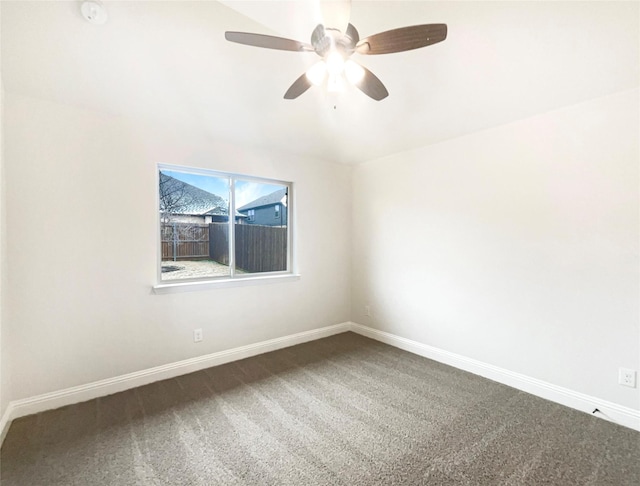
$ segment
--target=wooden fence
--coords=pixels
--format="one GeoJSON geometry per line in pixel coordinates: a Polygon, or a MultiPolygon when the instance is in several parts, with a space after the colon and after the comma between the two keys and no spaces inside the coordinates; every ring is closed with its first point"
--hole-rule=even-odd
{"type": "Polygon", "coordinates": [[[161,225],[161,230],[162,260],[186,260],[209,259],[209,233],[208,229],[209,225],[205,224],[170,223],[161,225]]]}
{"type": "Polygon", "coordinates": [[[250,273],[257,272],[285,271],[287,258],[287,227],[276,227],[240,224],[235,224],[236,267],[250,273]]]}
{"type": "MultiPolygon", "coordinates": [[[[235,248],[236,268],[249,273],[279,271],[285,271],[287,260],[287,228],[241,224],[235,224],[235,248]]],[[[209,227],[210,254],[212,259],[224,264],[229,264],[228,243],[228,225],[224,223],[211,223],[209,227]]]]}
{"type": "MultiPolygon", "coordinates": [[[[161,225],[162,243],[162,260],[187,260],[210,259],[225,265],[229,265],[229,241],[228,237],[229,225],[225,223],[212,223],[207,225],[178,223],[170,223],[161,225]]],[[[287,228],[241,224],[235,224],[236,268],[249,273],[279,271],[285,271],[287,263],[287,228]]]]}
{"type": "Polygon", "coordinates": [[[213,223],[209,225],[209,254],[211,259],[225,265],[229,265],[229,248],[228,233],[229,227],[228,223],[213,223]]]}

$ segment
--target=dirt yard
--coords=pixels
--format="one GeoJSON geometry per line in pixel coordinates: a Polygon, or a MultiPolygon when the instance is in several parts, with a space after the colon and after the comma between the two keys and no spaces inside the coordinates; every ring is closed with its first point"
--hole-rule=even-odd
{"type": "MultiPolygon", "coordinates": [[[[229,267],[214,261],[208,260],[203,261],[162,261],[162,281],[190,278],[215,277],[229,276],[229,267]]],[[[246,273],[240,270],[236,270],[236,273],[246,273]]]]}

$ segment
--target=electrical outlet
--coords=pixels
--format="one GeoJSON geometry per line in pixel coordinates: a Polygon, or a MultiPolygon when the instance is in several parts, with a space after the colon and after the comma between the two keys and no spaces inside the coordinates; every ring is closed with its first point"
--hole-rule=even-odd
{"type": "Polygon", "coordinates": [[[369,305],[365,305],[364,308],[364,315],[368,317],[372,316],[371,315],[371,310],[369,305]]]}
{"type": "Polygon", "coordinates": [[[636,388],[636,371],[634,370],[623,368],[619,368],[619,378],[618,380],[620,385],[627,386],[632,388],[636,388]]]}
{"type": "Polygon", "coordinates": [[[195,329],[193,332],[193,336],[194,342],[201,342],[203,339],[203,333],[202,329],[195,329]]]}

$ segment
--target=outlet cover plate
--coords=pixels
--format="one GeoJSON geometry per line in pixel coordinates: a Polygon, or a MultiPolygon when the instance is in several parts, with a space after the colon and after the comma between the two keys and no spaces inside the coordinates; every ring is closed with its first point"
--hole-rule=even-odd
{"type": "Polygon", "coordinates": [[[625,386],[633,388],[637,387],[636,386],[636,377],[637,373],[635,370],[623,368],[619,368],[619,384],[625,386]]]}
{"type": "Polygon", "coordinates": [[[201,342],[203,338],[203,334],[202,329],[195,329],[193,332],[193,338],[195,343],[200,342],[201,342]]]}

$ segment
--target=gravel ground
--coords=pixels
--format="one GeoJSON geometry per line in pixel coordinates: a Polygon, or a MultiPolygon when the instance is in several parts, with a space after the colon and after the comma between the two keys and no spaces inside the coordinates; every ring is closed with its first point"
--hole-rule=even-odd
{"type": "MultiPolygon", "coordinates": [[[[225,276],[229,276],[229,267],[214,261],[208,260],[204,261],[162,261],[162,269],[170,267],[178,267],[178,270],[172,271],[162,271],[162,281],[189,278],[214,277],[225,276]]],[[[245,273],[240,270],[236,270],[236,273],[245,273]]]]}

